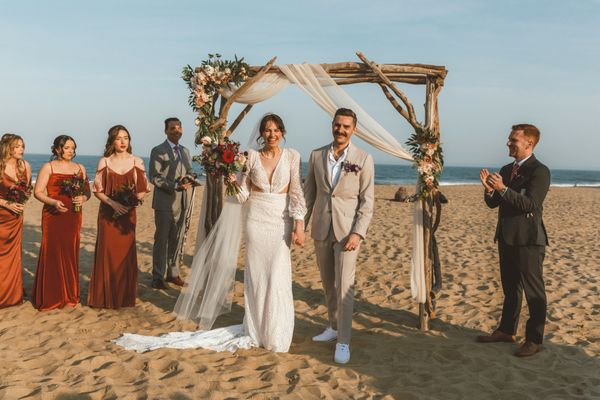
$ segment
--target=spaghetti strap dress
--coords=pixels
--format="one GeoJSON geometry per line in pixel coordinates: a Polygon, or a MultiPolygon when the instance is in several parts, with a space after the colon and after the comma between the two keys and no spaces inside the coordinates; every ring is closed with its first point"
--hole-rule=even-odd
{"type": "MultiPolygon", "coordinates": [[[[0,308],[21,304],[23,300],[22,259],[22,243],[23,215],[14,213],[4,207],[0,207],[0,308]]],[[[0,182],[0,198],[6,200],[9,190],[18,183],[11,177],[4,173],[0,182]]],[[[27,178],[21,177],[20,181],[27,178]]]]}
{"type": "MultiPolygon", "coordinates": [[[[47,190],[48,196],[61,201],[68,210],[64,214],[45,204],[42,211],[42,238],[37,267],[32,290],[31,300],[34,307],[41,311],[56,309],[68,305],[73,307],[80,302],[79,268],[80,240],[80,233],[82,222],[82,211],[75,211],[70,195],[63,193],[62,184],[64,180],[73,178],[74,174],[60,174],[52,171],[47,184],[47,190]]],[[[86,181],[86,189],[89,189],[89,185],[86,181]]]]}

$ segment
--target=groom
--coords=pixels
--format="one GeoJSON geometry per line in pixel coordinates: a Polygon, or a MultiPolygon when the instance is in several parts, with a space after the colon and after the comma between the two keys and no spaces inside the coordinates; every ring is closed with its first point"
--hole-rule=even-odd
{"type": "Polygon", "coordinates": [[[373,212],[374,198],[374,164],[371,156],[351,143],[350,140],[355,131],[357,120],[356,115],[351,109],[341,108],[336,111],[332,125],[333,142],[312,152],[310,156],[304,190],[307,205],[306,226],[313,214],[311,233],[314,240],[317,263],[319,267],[328,309],[329,326],[312,340],[320,342],[337,340],[336,349],[334,358],[335,362],[345,364],[350,360],[350,340],[354,299],[355,265],[361,241],[365,238],[373,212]]]}

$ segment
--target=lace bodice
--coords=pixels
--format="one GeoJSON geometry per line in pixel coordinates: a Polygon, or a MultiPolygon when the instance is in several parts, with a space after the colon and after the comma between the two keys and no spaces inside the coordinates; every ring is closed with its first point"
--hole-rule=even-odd
{"type": "Polygon", "coordinates": [[[244,203],[250,195],[252,184],[263,192],[268,193],[282,193],[288,185],[289,205],[288,211],[291,217],[296,220],[303,220],[306,213],[306,208],[305,201],[301,184],[301,162],[299,153],[296,150],[284,148],[279,161],[273,172],[270,184],[266,172],[260,160],[259,152],[253,150],[249,150],[247,164],[247,171],[243,173],[238,181],[241,190],[237,197],[240,202],[244,203]]]}

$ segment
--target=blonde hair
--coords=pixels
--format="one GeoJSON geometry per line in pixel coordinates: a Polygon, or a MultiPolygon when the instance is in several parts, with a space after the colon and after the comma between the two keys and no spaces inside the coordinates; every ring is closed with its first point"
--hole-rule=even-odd
{"type": "MultiPolygon", "coordinates": [[[[7,161],[11,158],[11,154],[18,141],[22,142],[24,147],[24,141],[21,136],[9,133],[5,133],[0,140],[0,179],[2,179],[4,175],[5,170],[7,161]]],[[[18,160],[17,165],[17,180],[25,174],[25,164],[23,160],[18,160]]]]}

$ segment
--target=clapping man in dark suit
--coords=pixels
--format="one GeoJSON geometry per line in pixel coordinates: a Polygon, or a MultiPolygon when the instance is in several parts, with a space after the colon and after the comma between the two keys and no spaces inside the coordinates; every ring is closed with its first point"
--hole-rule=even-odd
{"type": "Polygon", "coordinates": [[[534,126],[527,123],[513,126],[507,142],[509,154],[516,161],[502,167],[499,173],[490,174],[485,168],[480,173],[480,179],[485,189],[484,200],[490,208],[499,208],[495,240],[498,244],[501,279],[504,296],[502,315],[499,327],[490,335],[478,336],[476,340],[483,343],[502,342],[514,342],[520,313],[523,290],[527,301],[530,317],[526,325],[526,335],[524,343],[516,350],[515,355],[520,357],[531,356],[540,351],[543,339],[547,304],[543,278],[543,261],[548,240],[542,217],[543,203],[550,185],[550,170],[533,155],[533,151],[540,138],[540,131],[534,126]]]}
{"type": "Polygon", "coordinates": [[[181,178],[192,172],[192,164],[189,150],[178,143],[183,133],[180,120],[176,118],[167,118],[165,122],[165,133],[168,139],[151,150],[149,177],[154,187],[152,207],[155,211],[155,230],[153,253],[152,287],[158,289],[167,289],[165,281],[182,287],[184,283],[179,276],[179,270],[176,257],[176,251],[185,217],[186,210],[189,205],[188,190],[192,183],[182,183],[181,178]]]}

